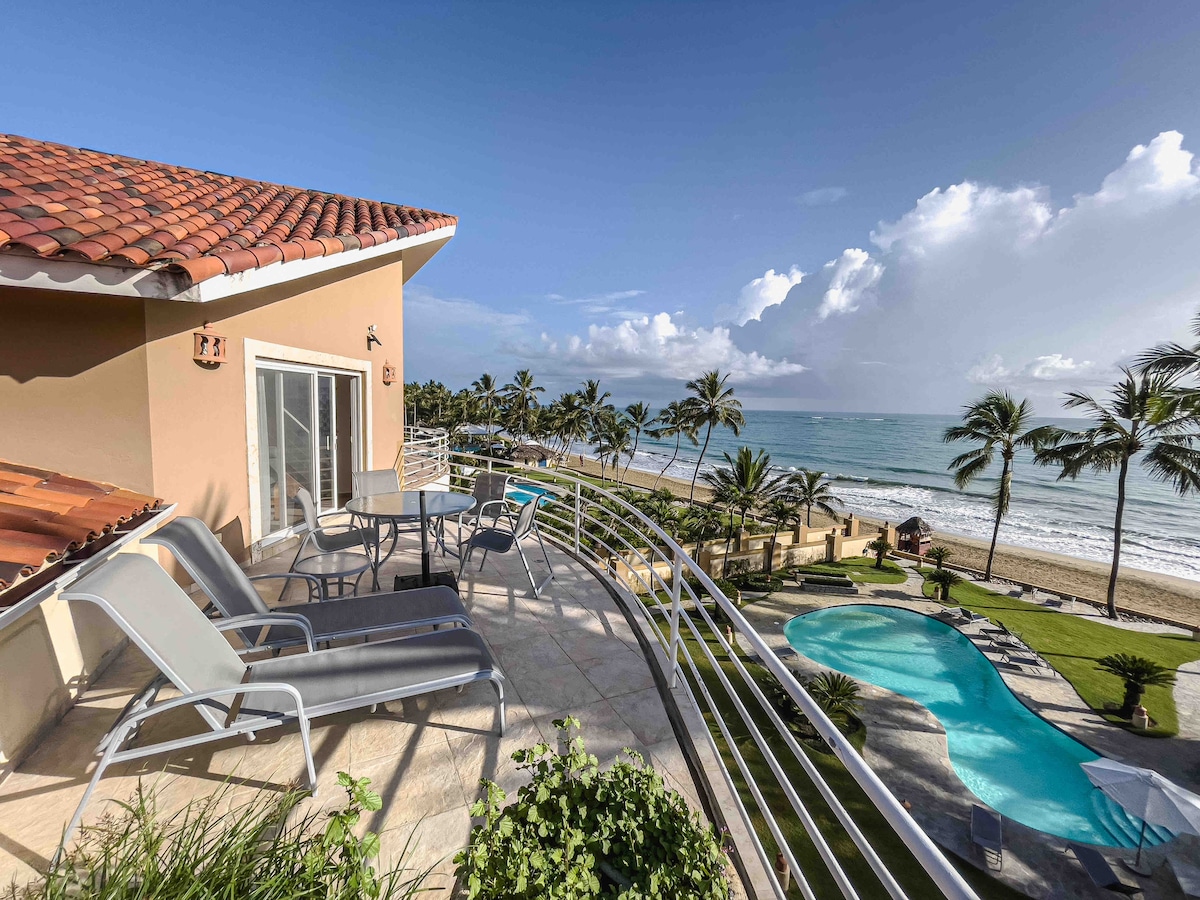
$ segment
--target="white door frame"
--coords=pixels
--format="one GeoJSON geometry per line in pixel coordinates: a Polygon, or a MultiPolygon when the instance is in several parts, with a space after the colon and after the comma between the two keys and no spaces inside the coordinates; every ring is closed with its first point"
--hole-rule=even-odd
{"type": "Polygon", "coordinates": [[[271,536],[262,534],[261,517],[262,512],[258,420],[257,371],[259,364],[292,364],[310,369],[323,369],[343,374],[358,375],[360,386],[359,407],[360,436],[359,463],[365,470],[373,468],[373,413],[371,401],[372,361],[353,358],[245,338],[243,343],[246,407],[246,436],[249,494],[249,520],[250,544],[252,549],[258,547],[264,539],[271,536]]]}

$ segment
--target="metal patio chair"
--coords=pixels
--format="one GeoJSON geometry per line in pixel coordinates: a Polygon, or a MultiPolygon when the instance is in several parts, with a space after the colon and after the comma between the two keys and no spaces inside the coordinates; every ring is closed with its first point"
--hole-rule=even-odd
{"type": "Polygon", "coordinates": [[[485,510],[491,509],[493,527],[501,516],[512,516],[506,496],[511,476],[505,474],[480,471],[476,476],[472,491],[476,504],[472,509],[459,514],[458,519],[458,545],[461,551],[465,526],[470,525],[477,529],[485,516],[485,510]]]}
{"type": "Polygon", "coordinates": [[[340,512],[318,513],[311,494],[306,488],[301,487],[296,490],[295,498],[301,509],[306,529],[290,568],[294,569],[297,563],[308,556],[327,553],[361,551],[374,561],[372,549],[379,540],[379,530],[374,526],[346,522],[330,525],[322,525],[321,520],[345,514],[340,512]]]}
{"type": "Polygon", "coordinates": [[[540,596],[540,592],[554,577],[553,569],[535,518],[537,507],[542,498],[539,495],[522,506],[513,522],[510,515],[511,528],[498,527],[498,522],[491,527],[481,528],[477,525],[462,552],[458,577],[461,582],[465,568],[474,550],[478,548],[484,551],[480,566],[481,571],[486,561],[488,552],[506,553],[515,548],[520,558],[531,585],[535,599],[540,596]],[[548,576],[540,585],[536,582],[520,542],[531,534],[536,537],[549,571],[548,576]]]}
{"type": "Polygon", "coordinates": [[[135,700],[100,744],[97,767],[65,832],[55,862],[82,819],[83,811],[103,774],[111,765],[240,735],[248,735],[293,721],[298,722],[310,791],[317,790],[316,769],[310,742],[310,722],[315,718],[482,681],[491,681],[497,693],[500,735],[504,735],[504,680],[481,637],[471,629],[456,628],[390,640],[324,650],[313,650],[314,636],[309,625],[299,617],[274,614],[255,616],[263,624],[297,627],[303,632],[308,651],[247,664],[220,632],[248,625],[247,617],[212,622],[156,562],[139,554],[119,554],[79,579],[60,595],[67,601],[89,601],[101,607],[180,692],[179,697],[156,703],[161,679],[135,700]],[[202,733],[149,745],[121,749],[145,721],[163,712],[184,707],[194,708],[208,728],[202,733]]]}
{"type": "MultiPolygon", "coordinates": [[[[471,621],[460,598],[452,589],[442,586],[344,598],[321,604],[304,603],[269,608],[256,590],[253,583],[270,579],[316,579],[297,573],[287,573],[247,576],[201,520],[180,515],[142,540],[146,543],[165,545],[226,619],[267,615],[298,615],[308,622],[316,642],[374,635],[383,632],[446,624],[471,626],[471,621]]],[[[303,636],[295,630],[272,625],[265,630],[260,625],[241,628],[238,633],[248,648],[274,650],[303,643],[303,636]]]]}

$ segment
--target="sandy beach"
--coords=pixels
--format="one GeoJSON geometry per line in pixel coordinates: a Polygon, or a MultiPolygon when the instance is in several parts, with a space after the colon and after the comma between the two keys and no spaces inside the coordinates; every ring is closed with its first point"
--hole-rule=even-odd
{"type": "MultiPolygon", "coordinates": [[[[1010,545],[999,544],[992,572],[998,577],[1034,583],[1061,592],[1099,599],[1106,596],[1109,566],[1104,563],[1010,545]]],[[[1123,567],[1118,578],[1117,603],[1122,607],[1191,624],[1200,627],[1200,582],[1142,570],[1123,567]]],[[[934,537],[935,543],[948,547],[954,554],[952,562],[971,568],[984,569],[988,547],[987,542],[939,531],[934,537]]],[[[656,474],[631,468],[622,472],[622,483],[650,489],[656,479],[656,474]]],[[[571,455],[566,467],[597,478],[600,474],[600,464],[593,459],[571,455]]],[[[684,499],[689,495],[689,481],[663,476],[658,487],[668,487],[684,499]]],[[[708,490],[698,481],[696,491],[697,499],[708,500],[708,490]]],[[[610,467],[605,474],[611,479],[612,473],[610,467]]]]}

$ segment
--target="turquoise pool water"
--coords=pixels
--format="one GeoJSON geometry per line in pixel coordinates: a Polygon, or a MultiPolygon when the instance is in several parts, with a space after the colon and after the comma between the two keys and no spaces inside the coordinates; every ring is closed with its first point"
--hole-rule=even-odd
{"type": "MultiPolygon", "coordinates": [[[[978,798],[1007,817],[1047,833],[1075,841],[1119,847],[1136,847],[1140,820],[1132,818],[1091,785],[1079,764],[1099,758],[1096,753],[1028,710],[1007,687],[993,665],[964,635],[942,622],[914,612],[884,606],[854,605],[822,609],[793,619],[785,627],[785,637],[794,649],[820,664],[913,699],[934,714],[946,731],[951,762],[960,779],[978,798]]],[[[1147,845],[1169,838],[1170,834],[1147,828],[1147,845]]]]}
{"type": "Polygon", "coordinates": [[[519,504],[525,504],[537,497],[544,497],[551,494],[550,490],[523,484],[508,489],[506,493],[507,498],[519,504]]]}

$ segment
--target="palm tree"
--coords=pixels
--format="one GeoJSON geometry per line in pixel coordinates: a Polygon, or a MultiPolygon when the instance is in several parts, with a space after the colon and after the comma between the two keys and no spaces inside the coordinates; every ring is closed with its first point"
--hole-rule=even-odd
{"type": "Polygon", "coordinates": [[[611,461],[617,486],[621,485],[620,456],[631,451],[631,430],[622,418],[602,415],[599,422],[599,429],[591,435],[590,440],[597,445],[597,454],[601,462],[601,478],[603,482],[607,464],[611,461]]]}
{"type": "MultiPolygon", "coordinates": [[[[1200,377],[1200,313],[1191,322],[1191,329],[1198,342],[1189,348],[1177,343],[1164,343],[1144,352],[1138,357],[1134,371],[1167,376],[1177,380],[1186,377],[1200,377]]],[[[1200,389],[1191,386],[1175,388],[1185,407],[1194,413],[1200,408],[1200,389]]]]}
{"type": "Polygon", "coordinates": [[[640,401],[627,406],[625,410],[625,417],[633,433],[633,444],[626,470],[626,475],[636,453],[641,433],[650,425],[652,418],[650,409],[646,403],[640,401]]]}
{"type": "Polygon", "coordinates": [[[832,518],[837,515],[834,507],[844,507],[843,501],[831,492],[829,480],[821,481],[824,477],[823,473],[802,469],[787,477],[787,491],[795,502],[806,509],[806,526],[811,527],[811,514],[814,507],[832,518]]]}
{"type": "Polygon", "coordinates": [[[1149,373],[1138,376],[1123,368],[1124,379],[1112,387],[1110,400],[1100,402],[1081,392],[1069,392],[1063,405],[1068,409],[1083,409],[1088,411],[1092,426],[1075,433],[1056,428],[1053,442],[1036,453],[1039,464],[1062,466],[1058,479],[1075,478],[1085,470],[1103,473],[1118,471],[1112,562],[1107,592],[1108,616],[1117,619],[1115,595],[1120,558],[1127,477],[1131,461],[1142,453],[1141,463],[1153,479],[1170,483],[1181,498],[1200,490],[1200,451],[1191,446],[1196,436],[1197,420],[1192,414],[1180,411],[1173,376],[1149,373]]]}
{"type": "Polygon", "coordinates": [[[588,433],[589,416],[578,393],[563,393],[551,406],[553,413],[553,431],[560,443],[559,454],[559,462],[569,452],[572,444],[585,438],[588,433]]]}
{"type": "Polygon", "coordinates": [[[739,401],[735,399],[733,389],[725,386],[730,375],[721,375],[717,369],[703,374],[700,378],[687,382],[686,387],[693,395],[685,401],[693,427],[698,430],[701,425],[706,426],[706,436],[691,483],[689,501],[694,500],[695,486],[714,426],[729,427],[737,437],[746,423],[739,401]]]}
{"type": "Polygon", "coordinates": [[[1167,686],[1175,683],[1176,677],[1173,671],[1146,658],[1123,653],[1106,656],[1098,660],[1098,668],[1107,671],[1124,681],[1125,692],[1120,714],[1130,718],[1135,707],[1141,705],[1141,700],[1147,686],[1167,686]]]}
{"type": "Polygon", "coordinates": [[[773,564],[778,532],[782,527],[791,522],[799,519],[799,508],[792,498],[786,493],[781,493],[766,502],[764,508],[767,518],[774,523],[774,527],[767,562],[767,573],[769,577],[773,570],[773,564]]]}
{"type": "Polygon", "coordinates": [[[926,554],[926,558],[935,562],[935,568],[939,570],[942,568],[944,562],[954,555],[948,548],[939,545],[931,547],[926,554]]]}
{"type": "Polygon", "coordinates": [[[735,459],[727,452],[723,454],[726,464],[704,473],[703,479],[713,490],[714,500],[729,509],[730,520],[727,543],[732,539],[734,510],[740,511],[744,523],[749,510],[771,498],[778,490],[784,480],[783,476],[774,476],[774,468],[771,464],[770,455],[760,448],[756,456],[748,446],[741,446],[735,459]]]}
{"type": "Polygon", "coordinates": [[[963,579],[956,573],[948,569],[944,569],[939,567],[928,576],[930,582],[938,586],[940,590],[940,598],[942,602],[947,604],[951,602],[951,589],[958,584],[962,583],[963,579]]]}
{"type": "Polygon", "coordinates": [[[991,465],[998,449],[1002,460],[1001,474],[993,498],[995,518],[992,538],[985,568],[985,580],[990,580],[1000,524],[1009,509],[1014,462],[1017,450],[1023,448],[1038,449],[1054,432],[1052,425],[1027,429],[1034,412],[1026,399],[1018,403],[1006,392],[992,391],[979,400],[964,407],[963,424],[946,429],[942,440],[947,443],[962,441],[977,442],[979,446],[954,458],[948,468],[954,471],[955,484],[960,490],[965,488],[991,465]]]}
{"type": "Polygon", "coordinates": [[[866,549],[870,551],[875,555],[876,561],[874,568],[883,569],[883,562],[888,553],[892,551],[893,547],[887,539],[881,535],[866,545],[866,549]]]}
{"type": "Polygon", "coordinates": [[[490,447],[495,418],[501,399],[501,393],[493,376],[485,372],[472,383],[471,387],[482,406],[484,411],[484,419],[489,431],[489,447],[490,447]]]}
{"type": "Polygon", "coordinates": [[[532,419],[528,412],[539,407],[537,394],[544,393],[545,388],[535,384],[534,378],[528,368],[516,372],[514,381],[504,386],[504,398],[509,409],[510,427],[514,429],[514,437],[528,435],[532,419]]]}
{"type": "Polygon", "coordinates": [[[672,401],[662,410],[652,424],[657,424],[658,427],[651,427],[648,432],[655,440],[674,437],[676,442],[673,455],[654,481],[652,488],[656,489],[660,480],[679,455],[681,441],[685,436],[694,447],[698,444],[697,431],[685,403],[680,401],[672,401]]]}
{"type": "Polygon", "coordinates": [[[610,407],[605,403],[612,394],[600,391],[600,384],[598,380],[586,380],[583,385],[583,389],[579,392],[582,404],[588,414],[590,426],[594,432],[599,429],[599,423],[604,411],[610,407]]]}
{"type": "Polygon", "coordinates": [[[838,716],[849,717],[861,710],[862,706],[860,701],[858,684],[851,678],[841,673],[824,671],[806,681],[804,687],[813,700],[830,717],[838,716]]]}

